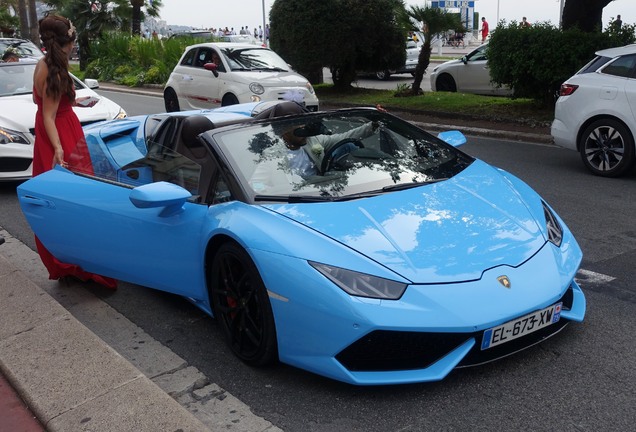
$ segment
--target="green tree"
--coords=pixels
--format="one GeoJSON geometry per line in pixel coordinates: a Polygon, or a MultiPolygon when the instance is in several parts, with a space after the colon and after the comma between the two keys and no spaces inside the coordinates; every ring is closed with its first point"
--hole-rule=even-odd
{"type": "Polygon", "coordinates": [[[415,71],[414,82],[411,89],[412,95],[417,95],[421,93],[420,87],[426,70],[430,64],[431,46],[431,40],[432,36],[450,29],[461,29],[462,26],[459,15],[450,13],[445,10],[438,8],[411,6],[407,13],[414,21],[422,23],[422,31],[425,37],[425,40],[418,57],[418,64],[415,71]]]}
{"type": "Polygon", "coordinates": [[[15,30],[19,27],[20,23],[18,16],[18,9],[17,11],[18,4],[17,0],[0,0],[0,33],[5,36],[12,36],[15,32],[15,30]]]}
{"type": "Polygon", "coordinates": [[[159,17],[160,9],[162,6],[162,0],[130,0],[131,7],[132,27],[132,35],[141,35],[141,23],[145,17],[142,8],[146,9],[145,12],[148,16],[159,17]]]}
{"type": "Polygon", "coordinates": [[[276,0],[270,12],[270,46],[298,71],[314,83],[322,82],[322,67],[330,67],[335,87],[342,89],[350,88],[357,75],[357,71],[368,71],[398,68],[405,62],[405,29],[400,26],[398,16],[404,12],[404,4],[402,0],[324,0],[317,2],[313,0],[276,0]]]}
{"type": "Polygon", "coordinates": [[[91,52],[90,43],[100,38],[104,32],[121,29],[123,23],[130,12],[130,4],[128,0],[96,0],[92,2],[88,2],[83,0],[50,0],[46,3],[54,9],[51,10],[70,19],[75,26],[78,36],[78,43],[80,54],[80,70],[84,70],[91,59],[91,52]]]}

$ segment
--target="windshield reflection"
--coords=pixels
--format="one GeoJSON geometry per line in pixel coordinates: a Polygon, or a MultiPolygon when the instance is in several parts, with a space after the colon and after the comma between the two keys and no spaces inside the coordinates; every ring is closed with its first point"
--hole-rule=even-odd
{"type": "Polygon", "coordinates": [[[212,139],[216,140],[239,178],[259,200],[293,199],[297,197],[335,199],[349,196],[388,192],[395,186],[413,187],[452,178],[472,162],[472,158],[429,134],[392,115],[372,110],[350,110],[280,119],[215,134],[212,139]]]}

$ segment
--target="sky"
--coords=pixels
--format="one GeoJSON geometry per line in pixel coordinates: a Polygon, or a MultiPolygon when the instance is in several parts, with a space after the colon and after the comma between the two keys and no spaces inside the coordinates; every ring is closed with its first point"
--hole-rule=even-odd
{"type": "MultiPolygon", "coordinates": [[[[161,10],[161,19],[165,20],[170,25],[183,25],[201,28],[234,27],[237,32],[241,27],[246,26],[252,29],[263,23],[263,4],[266,18],[275,0],[163,0],[163,6],[161,10]]],[[[559,25],[559,13],[561,5],[561,0],[475,0],[475,11],[486,18],[492,28],[496,27],[496,22],[503,19],[520,21],[522,17],[526,16],[529,22],[550,21],[555,25],[559,25]]],[[[603,22],[605,27],[611,18],[615,18],[617,14],[621,15],[623,22],[631,24],[636,23],[636,0],[615,0],[604,9],[603,22]]],[[[406,5],[424,6],[426,1],[405,0],[406,5]]]]}

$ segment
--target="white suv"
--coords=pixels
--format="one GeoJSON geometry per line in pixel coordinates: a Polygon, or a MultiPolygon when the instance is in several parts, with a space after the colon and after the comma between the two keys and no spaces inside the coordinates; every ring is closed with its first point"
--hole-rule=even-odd
{"type": "Polygon", "coordinates": [[[595,58],[572,77],[562,84],[555,108],[555,117],[551,129],[552,137],[557,145],[580,152],[584,165],[594,174],[607,177],[616,177],[624,174],[631,169],[636,161],[635,152],[636,122],[636,44],[598,51],[595,58]]]}
{"type": "Polygon", "coordinates": [[[164,90],[165,109],[169,112],[182,110],[205,109],[242,103],[264,101],[291,100],[304,104],[309,111],[318,111],[319,101],[312,86],[307,79],[291,70],[290,66],[272,50],[264,47],[241,43],[220,43],[203,43],[187,47],[181,58],[171,74],[164,90]]]}

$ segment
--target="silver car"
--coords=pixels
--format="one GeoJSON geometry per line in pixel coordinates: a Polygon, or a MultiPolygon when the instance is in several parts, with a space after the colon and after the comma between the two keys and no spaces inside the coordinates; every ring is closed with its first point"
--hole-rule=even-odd
{"type": "Polygon", "coordinates": [[[487,95],[512,95],[512,90],[507,87],[499,87],[491,81],[486,50],[487,44],[480,46],[468,54],[458,59],[448,61],[434,68],[430,76],[431,82],[431,90],[436,91],[457,92],[487,95]]]}

